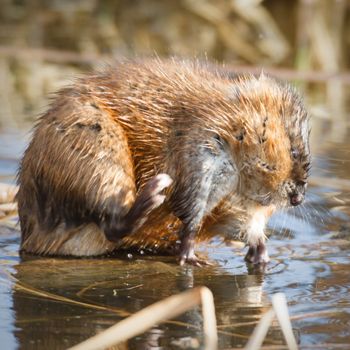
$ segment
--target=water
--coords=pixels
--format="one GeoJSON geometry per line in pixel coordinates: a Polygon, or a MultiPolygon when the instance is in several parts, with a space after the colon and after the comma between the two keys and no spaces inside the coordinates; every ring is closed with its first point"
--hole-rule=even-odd
{"type": "MultiPolygon", "coordinates": [[[[313,175],[306,202],[302,207],[277,214],[270,222],[271,237],[269,243],[271,262],[265,271],[254,270],[243,262],[244,250],[240,247],[223,245],[218,240],[200,248],[216,265],[202,268],[178,266],[173,257],[161,257],[126,255],[118,259],[65,259],[39,258],[23,261],[18,257],[19,235],[17,230],[0,221],[0,349],[64,349],[85,339],[114,324],[125,317],[161,299],[195,286],[206,285],[214,294],[218,324],[220,349],[230,349],[244,346],[258,320],[269,307],[271,294],[278,292],[286,293],[294,331],[302,348],[335,349],[350,349],[350,179],[350,144],[323,141],[323,148],[314,147],[313,175]]],[[[200,348],[203,343],[201,311],[196,309],[170,322],[155,326],[147,332],[129,341],[122,349],[189,349],[200,348]]],[[[19,157],[26,143],[27,134],[7,132],[0,135],[0,181],[5,182],[13,181],[19,157]]],[[[270,331],[265,342],[266,348],[283,349],[284,342],[278,327],[274,326],[270,331]]]]}

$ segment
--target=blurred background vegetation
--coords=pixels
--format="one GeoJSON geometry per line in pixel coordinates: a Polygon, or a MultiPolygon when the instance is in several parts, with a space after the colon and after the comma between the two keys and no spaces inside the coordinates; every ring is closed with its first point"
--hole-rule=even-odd
{"type": "Polygon", "coordinates": [[[325,120],[327,130],[337,139],[346,137],[349,126],[348,116],[350,75],[350,1],[343,0],[132,0],[0,0],[0,128],[20,128],[32,123],[35,117],[46,108],[49,95],[61,86],[70,82],[74,76],[110,61],[114,57],[158,55],[162,57],[176,55],[188,57],[199,56],[223,62],[234,71],[258,71],[262,69],[280,78],[294,81],[306,94],[311,111],[314,116],[325,120]]]}

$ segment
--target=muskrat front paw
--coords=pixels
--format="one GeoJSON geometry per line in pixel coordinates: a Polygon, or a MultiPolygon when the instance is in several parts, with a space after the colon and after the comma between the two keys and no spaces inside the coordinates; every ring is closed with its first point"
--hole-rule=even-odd
{"type": "Polygon", "coordinates": [[[198,258],[194,252],[194,241],[191,239],[186,238],[181,242],[180,259],[180,266],[187,264],[195,266],[200,267],[207,265],[214,265],[204,259],[202,259],[198,258]]]}
{"type": "Polygon", "coordinates": [[[262,242],[261,242],[256,245],[250,245],[247,253],[245,257],[245,260],[250,263],[257,265],[258,264],[266,264],[270,261],[267,249],[264,243],[262,242]]]}

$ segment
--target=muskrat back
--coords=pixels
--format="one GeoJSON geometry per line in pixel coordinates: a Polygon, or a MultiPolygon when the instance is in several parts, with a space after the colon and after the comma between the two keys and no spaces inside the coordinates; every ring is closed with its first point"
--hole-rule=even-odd
{"type": "Polygon", "coordinates": [[[140,248],[146,245],[173,245],[180,239],[180,262],[200,263],[194,252],[194,244],[197,236],[211,236],[219,233],[230,237],[237,235],[246,241],[249,246],[247,260],[254,263],[268,262],[264,231],[269,216],[279,207],[299,205],[303,200],[310,165],[308,139],[308,116],[300,98],[292,88],[264,75],[231,76],[220,67],[200,61],[154,60],[121,62],[102,71],[77,80],[73,85],[60,91],[49,109],[39,120],[34,130],[32,140],[23,157],[19,171],[18,207],[22,234],[21,250],[35,254],[86,256],[106,254],[131,243],[140,248]],[[168,240],[159,239],[167,235],[168,227],[177,228],[170,231],[168,240]]]}

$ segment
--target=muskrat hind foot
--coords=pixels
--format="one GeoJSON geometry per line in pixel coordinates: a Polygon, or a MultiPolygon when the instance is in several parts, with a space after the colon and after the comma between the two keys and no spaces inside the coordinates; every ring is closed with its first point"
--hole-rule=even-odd
{"type": "Polygon", "coordinates": [[[169,175],[165,174],[158,174],[149,180],[141,191],[142,192],[138,195],[129,215],[134,218],[147,215],[153,210],[160,206],[165,200],[165,195],[161,195],[160,192],[171,185],[173,181],[169,175]]]}
{"type": "Polygon", "coordinates": [[[266,264],[270,261],[267,249],[264,243],[260,242],[256,245],[250,245],[247,253],[244,259],[248,262],[256,265],[261,264],[266,264]]]}
{"type": "Polygon", "coordinates": [[[171,185],[173,181],[168,174],[158,174],[149,180],[139,194],[129,212],[120,222],[116,224],[113,222],[105,222],[102,226],[108,240],[117,242],[122,238],[138,230],[145,222],[149,214],[163,203],[166,197],[166,196],[159,193],[171,185]]]}

